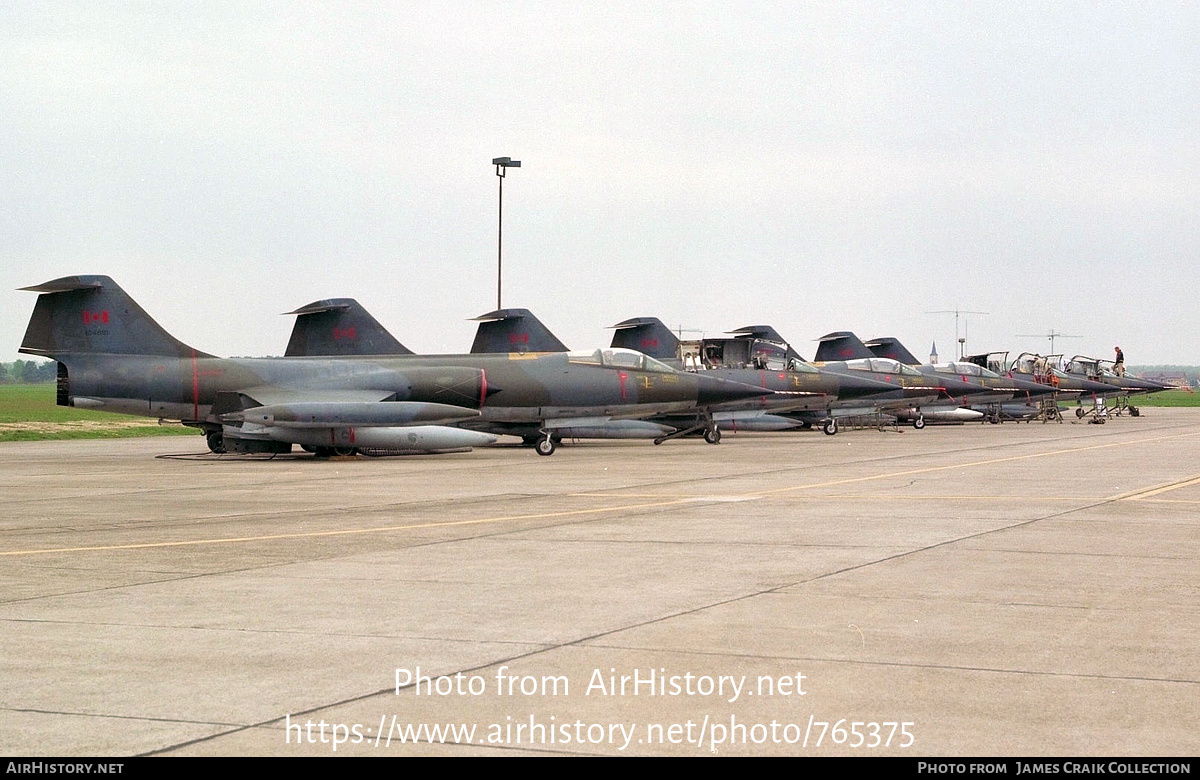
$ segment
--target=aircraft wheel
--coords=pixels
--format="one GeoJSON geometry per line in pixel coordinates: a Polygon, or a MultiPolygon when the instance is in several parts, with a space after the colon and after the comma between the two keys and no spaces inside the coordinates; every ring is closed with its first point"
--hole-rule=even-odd
{"type": "Polygon", "coordinates": [[[539,440],[535,446],[537,454],[544,456],[552,455],[556,449],[556,445],[552,438],[547,437],[539,440]]]}
{"type": "Polygon", "coordinates": [[[704,433],[704,440],[710,444],[719,444],[721,437],[720,431],[716,426],[706,429],[704,433]]]}
{"type": "Polygon", "coordinates": [[[988,422],[991,424],[999,424],[1001,421],[999,414],[997,414],[988,416],[988,422]]]}
{"type": "Polygon", "coordinates": [[[1075,411],[1077,418],[1083,418],[1086,412],[1082,407],[1077,407],[1075,411]]]}
{"type": "Polygon", "coordinates": [[[217,454],[225,454],[227,451],[223,442],[223,436],[221,432],[214,431],[206,434],[206,443],[212,453],[217,454]]]}
{"type": "Polygon", "coordinates": [[[836,418],[832,418],[826,421],[823,426],[823,432],[827,435],[836,435],[838,432],[838,424],[836,418]]]}
{"type": "Polygon", "coordinates": [[[1129,412],[1132,417],[1136,417],[1140,416],[1140,409],[1137,407],[1131,406],[1127,408],[1129,408],[1129,412]]]}
{"type": "Polygon", "coordinates": [[[351,456],[356,454],[357,450],[352,447],[334,447],[333,450],[333,454],[339,456],[351,456]]]}
{"type": "Polygon", "coordinates": [[[923,415],[918,415],[913,421],[912,425],[915,429],[920,430],[924,428],[926,424],[925,420],[923,415]]]}

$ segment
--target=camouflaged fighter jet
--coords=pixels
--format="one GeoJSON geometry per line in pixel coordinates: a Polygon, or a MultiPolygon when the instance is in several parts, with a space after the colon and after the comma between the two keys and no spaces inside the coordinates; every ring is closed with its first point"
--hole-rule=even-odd
{"type": "Polygon", "coordinates": [[[923,409],[926,419],[932,421],[962,422],[981,419],[993,424],[999,424],[1005,416],[1004,406],[1032,407],[1037,400],[1054,393],[1051,387],[1022,379],[1002,376],[976,364],[959,361],[932,364],[922,363],[894,337],[882,337],[866,341],[865,345],[875,356],[893,359],[915,368],[922,373],[934,377],[950,375],[977,388],[958,399],[963,405],[923,409]]]}
{"type": "MultiPolygon", "coordinates": [[[[1100,396],[1116,400],[1115,406],[1108,410],[1109,414],[1120,415],[1126,410],[1133,416],[1140,416],[1140,410],[1128,402],[1131,395],[1153,393],[1169,389],[1168,385],[1154,381],[1126,375],[1118,375],[1113,368],[1115,362],[1079,355],[1062,364],[1062,369],[1068,374],[1085,377],[1092,381],[1112,386],[1112,392],[1100,396]]],[[[1077,416],[1082,417],[1088,412],[1081,406],[1076,409],[1077,416]]]]}
{"type": "MultiPolygon", "coordinates": [[[[368,355],[373,349],[402,350],[408,351],[354,299],[342,298],[317,301],[293,312],[297,318],[285,356],[352,355],[368,355]]],[[[570,351],[528,309],[501,309],[472,319],[479,322],[471,353],[482,355],[507,354],[516,358],[533,353],[565,353],[570,351]]],[[[571,419],[548,421],[541,429],[514,425],[499,432],[520,435],[526,446],[539,446],[548,432],[552,445],[564,439],[659,439],[673,433],[677,429],[664,423],[641,419],[571,419]]],[[[719,442],[720,434],[714,423],[707,432],[710,443],[719,442]]]]}
{"type": "MultiPolygon", "coordinates": [[[[684,369],[776,390],[779,395],[724,404],[706,410],[716,422],[739,430],[776,431],[821,424],[828,435],[837,433],[837,417],[863,413],[900,396],[895,385],[864,376],[846,375],[822,371],[807,364],[771,326],[753,326],[731,331],[733,338],[710,338],[686,342],[680,340],[656,317],[639,317],[616,324],[612,345],[638,350],[684,369]]],[[[680,436],[694,430],[700,421],[689,424],[676,415],[672,424],[681,425],[680,436]]]]}
{"type": "Polygon", "coordinates": [[[769,393],[758,388],[680,373],[639,353],[621,350],[525,355],[362,356],[306,358],[221,359],[194,349],[172,337],[108,276],[68,276],[25,289],[40,293],[20,350],[58,360],[58,403],[175,420],[204,431],[213,451],[286,452],[296,443],[326,455],[363,448],[380,451],[426,451],[462,448],[494,441],[494,434],[532,430],[542,433],[538,454],[553,454],[552,429],[565,424],[644,416],[769,393]]]}
{"type": "Polygon", "coordinates": [[[813,365],[823,369],[840,373],[861,373],[894,384],[903,395],[904,399],[883,410],[887,414],[909,422],[917,429],[923,429],[928,415],[938,416],[948,414],[954,417],[953,409],[961,405],[960,398],[978,388],[953,376],[941,374],[928,376],[898,360],[875,356],[852,332],[834,332],[821,337],[813,365]]]}

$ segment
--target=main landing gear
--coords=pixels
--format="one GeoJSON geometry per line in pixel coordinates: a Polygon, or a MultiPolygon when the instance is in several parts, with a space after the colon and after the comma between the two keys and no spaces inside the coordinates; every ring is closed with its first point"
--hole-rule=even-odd
{"type": "Polygon", "coordinates": [[[211,431],[206,434],[206,443],[212,453],[217,454],[225,454],[226,450],[223,439],[223,434],[219,431],[211,431]]]}
{"type": "Polygon", "coordinates": [[[832,436],[837,434],[839,429],[838,423],[836,418],[830,418],[824,422],[822,429],[825,434],[832,436]]]}
{"type": "Polygon", "coordinates": [[[521,437],[524,446],[534,448],[538,455],[545,456],[552,455],[556,450],[558,444],[562,441],[561,437],[553,435],[548,431],[543,431],[538,435],[530,435],[521,437]]]}
{"type": "Polygon", "coordinates": [[[706,415],[703,419],[698,419],[697,424],[687,428],[677,430],[669,434],[654,439],[653,444],[658,445],[665,441],[697,433],[702,431],[704,440],[710,444],[718,444],[722,436],[716,422],[706,415]]]}
{"type": "Polygon", "coordinates": [[[926,424],[925,418],[920,413],[913,419],[912,424],[915,429],[920,430],[924,428],[926,424]]]}

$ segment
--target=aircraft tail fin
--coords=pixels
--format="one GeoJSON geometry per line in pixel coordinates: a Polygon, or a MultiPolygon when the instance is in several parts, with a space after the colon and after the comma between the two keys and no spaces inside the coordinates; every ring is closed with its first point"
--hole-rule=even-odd
{"type": "Polygon", "coordinates": [[[626,320],[613,326],[615,330],[611,346],[615,348],[628,348],[661,360],[679,360],[678,349],[681,340],[656,317],[640,317],[626,320]]]}
{"type": "Polygon", "coordinates": [[[148,314],[110,277],[99,275],[80,275],[59,278],[42,284],[21,289],[40,293],[20,348],[20,352],[51,357],[71,353],[93,353],[127,355],[151,355],[173,357],[210,357],[205,353],[198,352],[172,336],[148,314]]]}
{"type": "Polygon", "coordinates": [[[921,365],[921,362],[894,337],[880,337],[866,342],[866,346],[875,356],[892,359],[907,365],[921,365]]]}
{"type": "Polygon", "coordinates": [[[285,354],[288,357],[315,356],[393,355],[406,355],[414,353],[402,344],[357,301],[350,297],[316,301],[286,314],[297,316],[285,354]]]}
{"type": "Polygon", "coordinates": [[[471,350],[471,354],[490,353],[565,352],[569,349],[527,309],[499,309],[474,318],[479,324],[471,350]]]}
{"type": "Polygon", "coordinates": [[[738,338],[762,339],[783,344],[788,342],[771,326],[767,325],[754,325],[752,326],[746,326],[727,332],[738,338]]]}
{"type": "Polygon", "coordinates": [[[834,332],[819,338],[819,345],[814,359],[818,362],[841,361],[877,357],[857,337],[853,332],[834,332]]]}

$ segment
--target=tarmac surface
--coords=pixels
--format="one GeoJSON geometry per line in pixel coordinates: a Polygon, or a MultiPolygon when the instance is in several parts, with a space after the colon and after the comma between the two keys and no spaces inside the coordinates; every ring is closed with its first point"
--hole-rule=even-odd
{"type": "Polygon", "coordinates": [[[0,754],[37,756],[206,755],[626,755],[1195,756],[1200,747],[1200,409],[1147,409],[1100,425],[1068,422],[770,434],[726,434],[722,442],[585,442],[544,458],[514,445],[436,456],[332,459],[168,456],[204,450],[200,437],[0,444],[0,754]]]}

